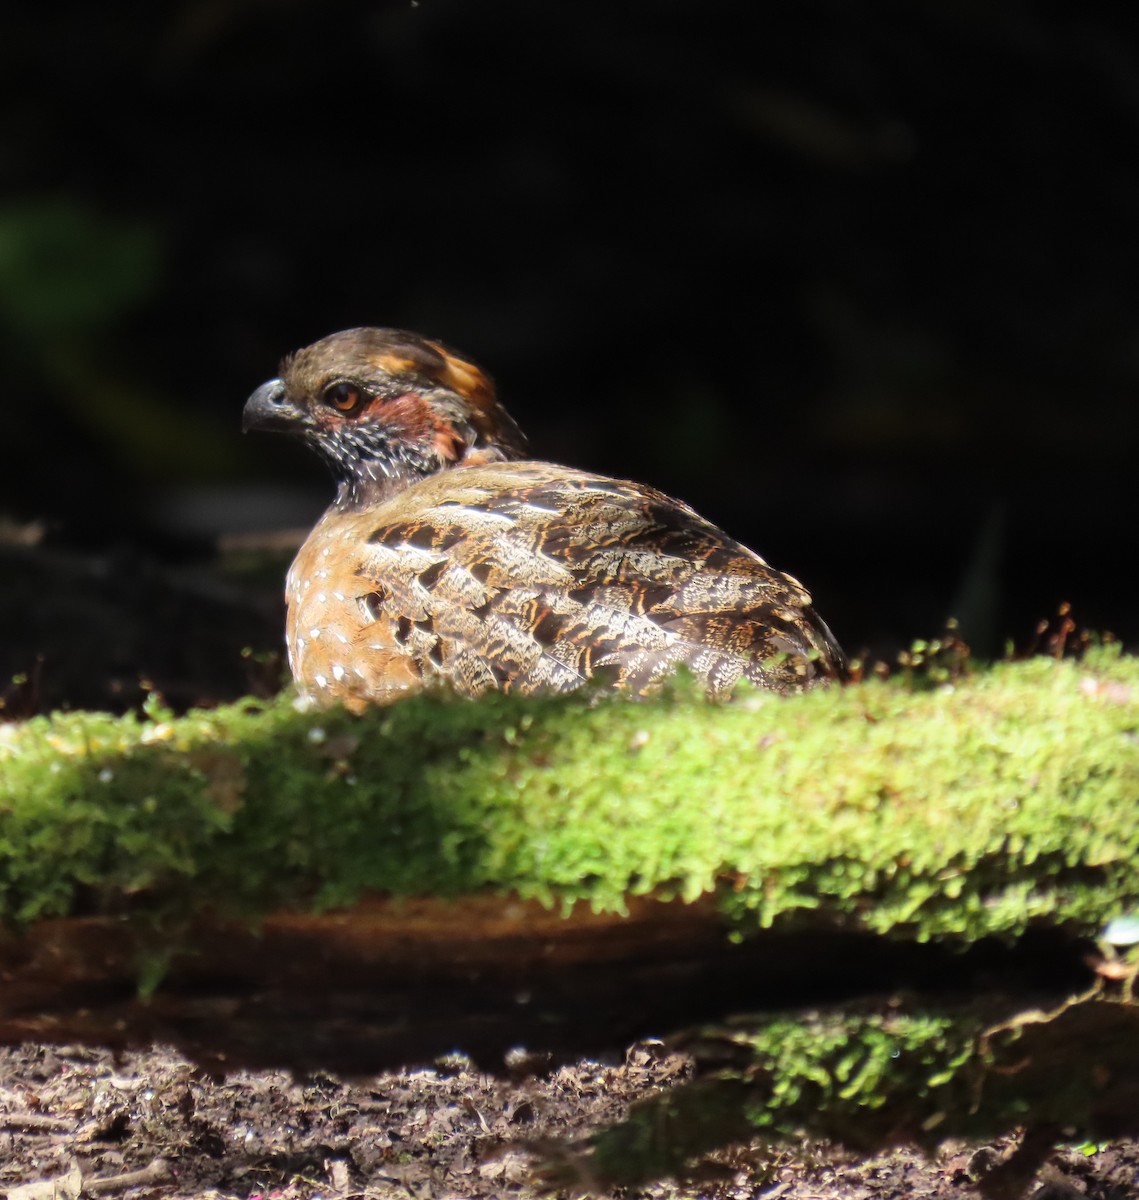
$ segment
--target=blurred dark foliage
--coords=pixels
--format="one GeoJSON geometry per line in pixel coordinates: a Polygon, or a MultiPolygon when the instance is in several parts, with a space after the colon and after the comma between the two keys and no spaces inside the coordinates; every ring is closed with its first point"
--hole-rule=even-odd
{"type": "MultiPolygon", "coordinates": [[[[539,456],[646,480],[679,495],[808,584],[844,645],[888,654],[956,616],[973,646],[994,653],[1069,600],[1079,621],[1139,640],[1139,614],[1127,588],[1139,509],[1134,466],[1139,440],[1139,288],[1133,227],[1139,210],[1139,37],[1122,7],[943,0],[767,5],[715,0],[398,0],[195,0],[148,6],[72,2],[6,13],[0,60],[7,96],[0,114],[0,352],[5,418],[0,525],[0,677],[65,660],[74,675],[108,640],[83,624],[92,607],[76,583],[43,605],[28,581],[51,577],[19,546],[29,520],[43,522],[45,552],[73,554],[71,579],[125,562],[156,564],[117,576],[122,621],[182,641],[173,675],[201,666],[203,699],[231,693],[238,650],[278,644],[278,609],[257,592],[225,637],[187,645],[190,628],[130,578],[209,567],[220,534],[308,523],[329,493],[319,464],[296,447],[238,436],[240,405],[286,351],[340,327],[377,322],[438,335],[488,367],[539,456]]],[[[135,628],[110,673],[162,674],[161,654],[135,628]]],[[[102,694],[60,684],[46,697],[93,704],[102,694]]]]}

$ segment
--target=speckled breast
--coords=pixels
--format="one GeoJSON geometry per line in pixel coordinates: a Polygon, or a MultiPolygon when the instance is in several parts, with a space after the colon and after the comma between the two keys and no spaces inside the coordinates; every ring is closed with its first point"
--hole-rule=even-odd
{"type": "Polygon", "coordinates": [[[376,586],[358,575],[354,548],[366,539],[367,518],[328,511],[306,539],[288,572],[286,583],[287,618],[286,639],[290,669],[300,692],[319,701],[339,700],[356,709],[373,700],[393,697],[421,683],[420,673],[407,651],[392,639],[386,623],[375,621],[376,586]]]}

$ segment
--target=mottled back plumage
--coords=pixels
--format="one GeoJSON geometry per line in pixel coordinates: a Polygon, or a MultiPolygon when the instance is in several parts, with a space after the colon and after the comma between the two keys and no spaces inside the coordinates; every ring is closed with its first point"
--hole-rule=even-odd
{"type": "Polygon", "coordinates": [[[358,330],[334,335],[286,360],[280,377],[259,389],[246,406],[246,426],[297,430],[325,456],[339,479],[338,497],[302,546],[289,573],[287,639],[291,669],[301,692],[358,706],[442,680],[471,697],[492,688],[527,693],[569,691],[596,675],[637,694],[650,690],[683,663],[716,695],[729,691],[740,679],[781,691],[843,673],[842,653],[801,586],[679,502],[649,487],[543,462],[519,461],[525,442],[481,371],[442,346],[398,331],[358,330]]]}

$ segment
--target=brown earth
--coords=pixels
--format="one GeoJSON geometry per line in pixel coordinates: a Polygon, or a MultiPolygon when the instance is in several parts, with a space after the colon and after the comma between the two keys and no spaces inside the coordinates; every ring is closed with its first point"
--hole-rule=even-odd
{"type": "MultiPolygon", "coordinates": [[[[543,1076],[504,1078],[478,1073],[462,1058],[425,1070],[383,1074],[349,1082],[322,1075],[303,1081],[277,1071],[239,1072],[222,1081],[209,1078],[180,1056],[160,1047],[120,1056],[85,1049],[34,1045],[0,1049],[0,1186],[11,1200],[64,1200],[83,1195],[296,1200],[357,1197],[465,1198],[530,1197],[540,1194],[537,1154],[553,1139],[571,1144],[624,1114],[631,1102],[685,1078],[689,1063],[649,1042],[631,1047],[623,1063],[578,1062],[543,1076]]],[[[906,1149],[863,1159],[817,1142],[771,1148],[756,1142],[701,1162],[689,1181],[607,1194],[624,1197],[696,1197],[718,1200],[968,1200],[975,1195],[970,1175],[1008,1153],[1012,1139],[991,1147],[947,1146],[932,1161],[906,1149]]],[[[1131,1200],[1139,1195],[1139,1143],[1119,1143],[1089,1155],[1070,1147],[1055,1153],[1036,1181],[1035,1200],[1131,1200]]]]}

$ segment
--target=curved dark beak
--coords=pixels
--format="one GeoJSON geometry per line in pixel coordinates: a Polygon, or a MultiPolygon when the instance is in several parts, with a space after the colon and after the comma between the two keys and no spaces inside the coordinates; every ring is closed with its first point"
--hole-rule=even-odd
{"type": "Polygon", "coordinates": [[[258,430],[295,432],[304,421],[304,412],[289,400],[285,387],[280,379],[272,379],[259,387],[247,400],[243,410],[242,421],[243,432],[258,430]]]}

